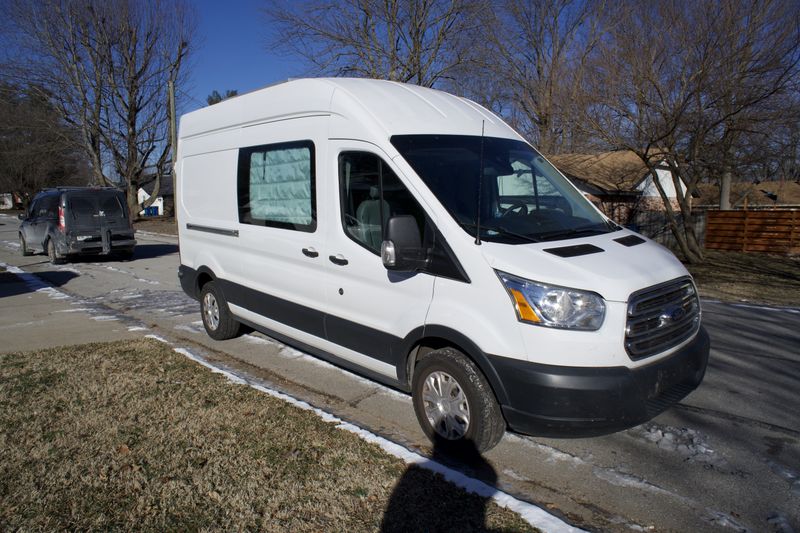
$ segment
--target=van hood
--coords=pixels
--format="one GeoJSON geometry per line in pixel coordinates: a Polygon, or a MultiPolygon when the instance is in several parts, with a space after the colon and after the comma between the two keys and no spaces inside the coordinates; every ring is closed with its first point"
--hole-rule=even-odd
{"type": "Polygon", "coordinates": [[[687,270],[668,249],[648,239],[629,231],[617,231],[611,233],[585,238],[539,243],[518,245],[484,242],[481,247],[482,254],[492,268],[514,275],[543,283],[596,292],[608,301],[626,302],[632,292],[680,277],[689,275],[687,270]],[[639,237],[641,242],[626,245],[617,241],[625,237],[639,237]]]}

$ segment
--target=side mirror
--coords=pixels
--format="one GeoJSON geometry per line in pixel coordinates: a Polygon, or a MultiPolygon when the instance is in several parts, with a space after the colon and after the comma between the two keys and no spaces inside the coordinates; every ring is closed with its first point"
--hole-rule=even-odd
{"type": "Polygon", "coordinates": [[[427,252],[422,246],[419,227],[415,218],[410,215],[393,216],[388,220],[386,228],[386,240],[382,241],[381,256],[384,266],[389,270],[408,272],[423,270],[428,264],[427,252]]]}
{"type": "Polygon", "coordinates": [[[18,214],[18,219],[22,221],[24,221],[26,219],[26,215],[25,213],[22,213],[18,214]]]}

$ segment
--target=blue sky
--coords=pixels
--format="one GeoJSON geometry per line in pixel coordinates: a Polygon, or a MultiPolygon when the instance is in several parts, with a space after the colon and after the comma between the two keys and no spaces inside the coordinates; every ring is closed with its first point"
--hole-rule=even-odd
{"type": "Polygon", "coordinates": [[[178,90],[179,113],[185,113],[206,105],[206,97],[215,89],[222,93],[228,89],[238,90],[240,94],[289,78],[301,76],[304,69],[288,58],[268,51],[267,46],[271,35],[262,11],[269,2],[264,0],[194,0],[198,17],[198,35],[193,43],[196,47],[190,65],[190,82],[178,90]]]}

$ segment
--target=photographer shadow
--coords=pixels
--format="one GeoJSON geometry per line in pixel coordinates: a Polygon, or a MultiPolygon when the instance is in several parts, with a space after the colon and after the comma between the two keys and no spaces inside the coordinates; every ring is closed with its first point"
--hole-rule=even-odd
{"type": "Polygon", "coordinates": [[[434,445],[430,468],[413,465],[409,466],[393,490],[382,521],[380,531],[384,533],[411,532],[490,531],[486,523],[486,509],[494,490],[497,474],[492,466],[485,460],[470,440],[455,448],[450,442],[436,441],[434,445]],[[491,490],[479,490],[482,495],[466,491],[432,472],[443,470],[440,465],[482,482],[491,490]]]}

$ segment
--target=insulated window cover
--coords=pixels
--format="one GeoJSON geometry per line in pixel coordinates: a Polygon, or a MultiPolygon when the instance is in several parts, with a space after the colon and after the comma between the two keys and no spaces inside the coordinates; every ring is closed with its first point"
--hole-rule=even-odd
{"type": "Polygon", "coordinates": [[[311,225],[313,221],[311,150],[307,147],[292,147],[294,148],[271,149],[263,151],[255,151],[250,154],[249,191],[250,216],[254,220],[304,226],[311,225]]]}

